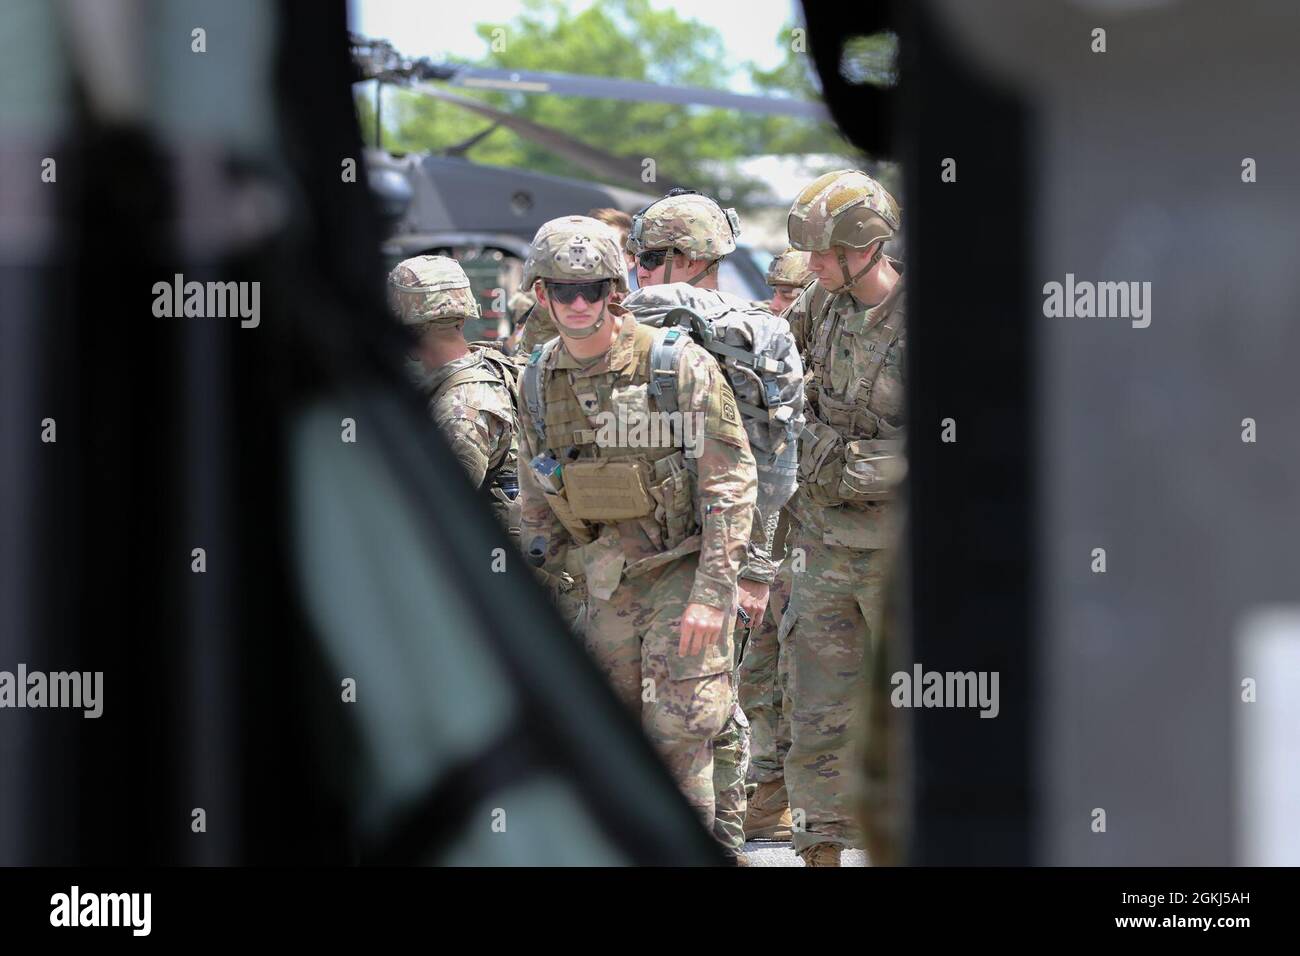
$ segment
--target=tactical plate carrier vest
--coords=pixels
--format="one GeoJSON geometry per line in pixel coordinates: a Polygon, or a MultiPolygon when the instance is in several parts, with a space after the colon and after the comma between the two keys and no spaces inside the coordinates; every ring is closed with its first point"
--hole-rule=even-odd
{"type": "Polygon", "coordinates": [[[534,349],[523,372],[522,392],[540,448],[557,462],[555,488],[544,493],[556,515],[579,544],[589,545],[601,536],[601,526],[617,526],[630,578],[700,549],[700,525],[694,476],[684,448],[685,426],[671,427],[673,421],[682,422],[682,417],[657,414],[678,410],[663,405],[664,384],[670,382],[674,396],[682,348],[689,339],[682,329],[663,330],[637,324],[633,346],[633,361],[624,369],[578,379],[554,365],[563,345],[557,337],[534,349]],[[633,433],[648,438],[631,445],[625,439],[633,433]]]}

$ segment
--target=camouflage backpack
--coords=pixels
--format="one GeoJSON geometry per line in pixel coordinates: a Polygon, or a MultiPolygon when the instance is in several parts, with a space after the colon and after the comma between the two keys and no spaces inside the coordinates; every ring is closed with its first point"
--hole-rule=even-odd
{"type": "MultiPolygon", "coordinates": [[[[701,289],[682,282],[638,289],[619,304],[643,324],[668,330],[655,338],[650,353],[651,381],[647,389],[661,412],[677,413],[677,371],[685,343],[693,339],[715,357],[732,387],[760,476],[759,505],[765,513],[774,512],[793,495],[797,478],[798,435],[803,430],[803,365],[786,321],[761,308],[724,292],[701,289]]],[[[540,373],[553,349],[562,346],[558,336],[533,349],[524,369],[521,392],[543,450],[546,446],[544,397],[540,373]]],[[[688,457],[687,467],[694,471],[697,460],[688,457]]]]}
{"type": "Polygon", "coordinates": [[[640,288],[621,303],[641,323],[670,329],[651,353],[652,382],[650,388],[662,411],[677,411],[676,376],[670,374],[688,337],[714,355],[732,388],[760,475],[759,505],[765,512],[785,503],[794,491],[797,473],[797,438],[803,427],[803,365],[786,321],[751,303],[720,291],[700,289],[681,282],[640,288]]]}

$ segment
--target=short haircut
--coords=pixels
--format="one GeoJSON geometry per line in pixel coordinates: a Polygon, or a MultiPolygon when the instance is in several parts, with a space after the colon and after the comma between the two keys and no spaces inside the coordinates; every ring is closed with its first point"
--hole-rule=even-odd
{"type": "Polygon", "coordinates": [[[588,214],[589,218],[593,218],[608,225],[623,234],[630,232],[632,224],[632,219],[630,215],[616,208],[593,208],[588,214]]]}

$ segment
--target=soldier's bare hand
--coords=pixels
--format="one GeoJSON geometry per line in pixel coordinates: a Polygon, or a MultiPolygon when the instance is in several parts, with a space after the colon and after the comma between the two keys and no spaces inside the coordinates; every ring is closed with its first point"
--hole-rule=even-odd
{"type": "Polygon", "coordinates": [[[738,604],[749,615],[752,625],[756,627],[761,624],[768,603],[770,588],[769,584],[741,579],[738,582],[738,604]]]}
{"type": "Polygon", "coordinates": [[[680,627],[679,656],[690,656],[700,653],[711,644],[720,640],[723,636],[725,619],[723,610],[699,603],[692,603],[687,605],[684,611],[680,627]]]}

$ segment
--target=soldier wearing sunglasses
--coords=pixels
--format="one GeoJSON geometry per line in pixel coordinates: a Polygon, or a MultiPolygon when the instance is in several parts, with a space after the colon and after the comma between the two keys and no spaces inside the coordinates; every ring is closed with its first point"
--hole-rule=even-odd
{"type": "Polygon", "coordinates": [[[714,822],[713,741],[732,712],[736,580],[746,553],[757,489],[755,464],[731,388],[711,355],[679,331],[642,325],[618,303],[627,289],[624,260],[615,234],[601,222],[578,216],[548,222],[537,234],[525,267],[540,305],[553,316],[559,336],[533,349],[520,384],[521,426],[521,543],[533,564],[552,574],[565,570],[584,576],[589,597],[584,643],[622,700],[636,712],[688,800],[711,830],[714,822]],[[657,429],[660,440],[635,445],[637,431],[620,432],[621,447],[602,437],[602,423],[613,417],[628,423],[660,415],[662,389],[675,390],[675,409],[701,423],[693,431],[657,429]],[[670,355],[674,367],[656,368],[651,359],[670,355]]]}

